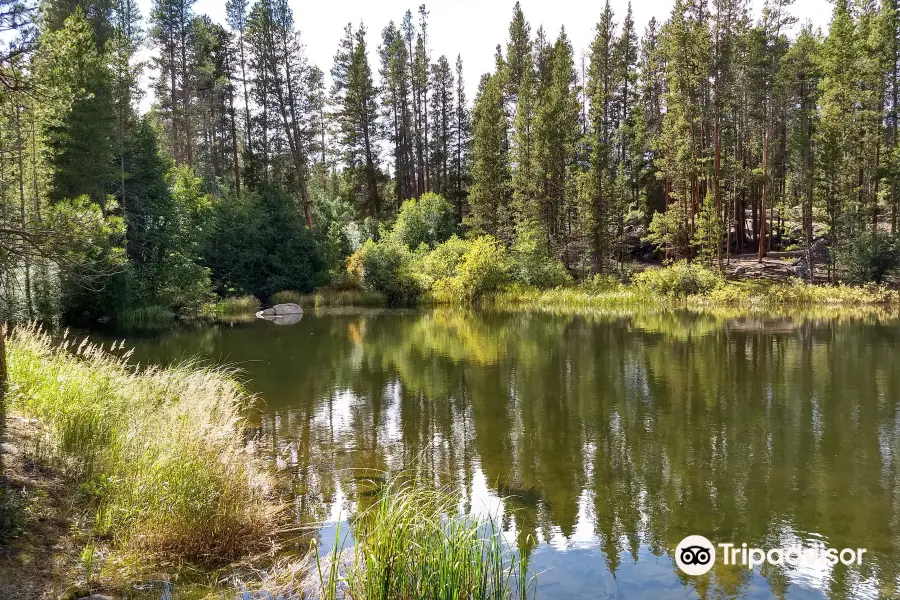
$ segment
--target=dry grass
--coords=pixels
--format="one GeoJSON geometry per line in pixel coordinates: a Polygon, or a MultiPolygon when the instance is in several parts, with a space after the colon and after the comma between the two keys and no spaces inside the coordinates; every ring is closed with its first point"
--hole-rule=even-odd
{"type": "Polygon", "coordinates": [[[32,327],[15,329],[9,343],[10,411],[37,419],[46,429],[42,450],[74,480],[94,511],[93,532],[118,547],[205,562],[217,562],[245,554],[268,531],[269,510],[263,498],[268,479],[256,469],[242,437],[243,411],[249,399],[228,371],[207,369],[189,364],[163,369],[153,368],[139,371],[127,364],[118,344],[107,350],[86,341],[67,339],[57,345],[42,331],[32,327]]]}

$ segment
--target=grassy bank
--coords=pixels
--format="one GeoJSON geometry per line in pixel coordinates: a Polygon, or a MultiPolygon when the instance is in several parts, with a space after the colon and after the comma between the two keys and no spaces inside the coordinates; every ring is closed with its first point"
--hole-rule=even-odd
{"type": "Polygon", "coordinates": [[[485,303],[498,308],[636,308],[640,307],[659,308],[721,308],[744,309],[774,309],[820,307],[900,306],[898,291],[879,286],[813,285],[799,280],[785,282],[753,281],[749,282],[723,281],[711,289],[682,294],[670,294],[633,284],[622,284],[602,290],[586,286],[545,289],[522,286],[508,287],[486,297],[485,303]]]}
{"type": "Polygon", "coordinates": [[[384,295],[376,291],[356,290],[330,290],[326,288],[310,294],[305,294],[293,291],[282,291],[273,295],[272,304],[289,303],[294,303],[304,307],[332,307],[349,306],[372,307],[382,307],[388,304],[387,299],[384,295]]]}
{"type": "Polygon", "coordinates": [[[119,347],[107,350],[84,341],[68,339],[58,345],[36,328],[17,328],[9,339],[10,412],[39,420],[45,431],[34,454],[59,466],[76,485],[72,500],[85,503],[85,525],[93,537],[113,548],[201,562],[217,562],[245,554],[264,538],[270,515],[264,497],[266,478],[255,468],[242,437],[242,411],[249,399],[226,371],[204,369],[190,364],[164,369],[137,370],[126,363],[119,347]]]}

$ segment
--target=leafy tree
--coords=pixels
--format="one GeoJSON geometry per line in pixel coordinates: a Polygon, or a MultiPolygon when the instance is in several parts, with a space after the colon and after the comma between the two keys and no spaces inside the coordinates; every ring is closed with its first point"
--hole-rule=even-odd
{"type": "Polygon", "coordinates": [[[442,196],[430,192],[425,194],[419,200],[411,199],[404,202],[402,206],[392,231],[394,237],[413,251],[423,244],[431,248],[447,240],[455,233],[456,225],[452,205],[442,196]]]}

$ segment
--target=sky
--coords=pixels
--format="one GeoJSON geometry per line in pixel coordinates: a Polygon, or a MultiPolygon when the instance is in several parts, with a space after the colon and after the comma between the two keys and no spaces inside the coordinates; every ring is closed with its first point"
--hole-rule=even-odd
{"type": "MultiPolygon", "coordinates": [[[[468,99],[472,101],[481,75],[493,69],[495,48],[498,43],[505,45],[515,0],[434,0],[425,3],[429,14],[429,48],[434,59],[445,53],[454,65],[457,53],[462,55],[468,99]]],[[[355,26],[362,20],[367,29],[370,58],[374,74],[378,71],[377,49],[382,29],[392,20],[399,24],[406,10],[411,9],[418,20],[417,9],[422,0],[290,0],[296,24],[305,42],[308,58],[328,75],[343,29],[349,21],[355,26]]],[[[521,0],[522,9],[534,33],[539,25],[543,25],[548,37],[554,39],[563,25],[575,49],[576,59],[587,51],[603,6],[603,0],[521,0]]],[[[832,4],[826,0],[796,0],[790,11],[801,23],[810,20],[816,26],[826,28],[832,12],[832,4]]],[[[635,23],[640,37],[647,22],[652,16],[661,22],[667,20],[675,0],[635,0],[632,4],[635,23]]],[[[225,0],[198,0],[195,5],[195,14],[207,14],[216,22],[225,23],[225,0]]],[[[627,10],[628,0],[610,0],[616,20],[620,24],[627,10]]],[[[142,15],[148,16],[152,0],[138,0],[142,15]]],[[[759,15],[764,0],[750,0],[755,16],[759,15]]],[[[149,108],[153,100],[149,91],[142,101],[142,109],[149,108]]],[[[145,88],[153,74],[148,72],[145,76],[145,88]]]]}

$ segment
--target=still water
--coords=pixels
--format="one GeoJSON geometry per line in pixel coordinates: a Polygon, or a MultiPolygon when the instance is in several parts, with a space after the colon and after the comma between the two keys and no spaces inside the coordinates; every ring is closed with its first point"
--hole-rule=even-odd
{"type": "Polygon", "coordinates": [[[469,509],[499,515],[510,542],[529,554],[532,571],[538,572],[538,598],[606,599],[611,598],[900,598],[900,322],[884,317],[735,317],[678,313],[566,315],[461,311],[357,311],[307,312],[295,325],[280,326],[264,321],[180,330],[151,338],[130,338],[136,362],[162,364],[194,357],[239,368],[260,405],[251,422],[270,463],[290,474],[296,493],[293,507],[298,521],[334,523],[347,517],[364,491],[360,472],[413,470],[437,484],[459,489],[469,509]],[[683,576],[673,561],[676,544],[689,534],[766,549],[792,545],[866,548],[862,566],[781,567],[768,565],[752,570],[717,563],[709,576],[683,576]]]}

